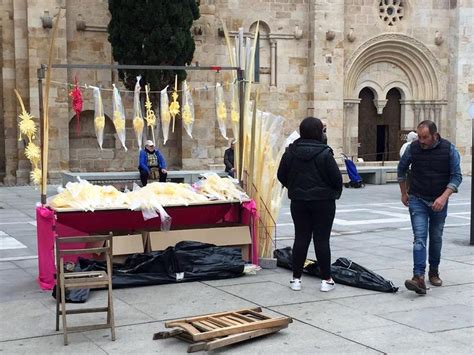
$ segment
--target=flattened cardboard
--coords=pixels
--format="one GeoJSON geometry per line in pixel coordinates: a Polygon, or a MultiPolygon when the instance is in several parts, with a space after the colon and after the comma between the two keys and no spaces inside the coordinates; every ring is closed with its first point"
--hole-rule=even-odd
{"type": "Polygon", "coordinates": [[[168,246],[173,246],[182,241],[195,241],[213,244],[219,246],[231,246],[240,247],[242,250],[242,258],[245,260],[250,260],[250,252],[251,238],[250,231],[248,226],[235,226],[231,227],[204,228],[198,229],[176,230],[166,232],[158,231],[149,232],[148,241],[150,251],[154,251],[165,250],[168,246]]]}
{"type": "Polygon", "coordinates": [[[119,235],[113,237],[113,255],[125,255],[139,253],[144,253],[144,244],[142,234],[136,234],[134,235],[119,235]]]}

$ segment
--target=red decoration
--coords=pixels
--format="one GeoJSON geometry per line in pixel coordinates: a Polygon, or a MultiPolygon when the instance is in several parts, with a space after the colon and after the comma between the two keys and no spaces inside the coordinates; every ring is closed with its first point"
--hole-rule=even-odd
{"type": "Polygon", "coordinates": [[[77,136],[79,136],[80,132],[80,113],[82,112],[83,102],[82,93],[78,85],[77,78],[75,76],[74,81],[75,86],[68,95],[72,97],[72,102],[73,110],[75,111],[77,119],[77,136]]]}

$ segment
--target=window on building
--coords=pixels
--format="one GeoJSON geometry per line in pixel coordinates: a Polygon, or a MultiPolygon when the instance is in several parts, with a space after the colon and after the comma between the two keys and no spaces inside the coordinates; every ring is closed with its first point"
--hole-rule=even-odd
{"type": "Polygon", "coordinates": [[[402,20],[404,16],[404,0],[380,0],[379,5],[379,15],[382,20],[390,26],[394,26],[398,22],[402,20]]]}

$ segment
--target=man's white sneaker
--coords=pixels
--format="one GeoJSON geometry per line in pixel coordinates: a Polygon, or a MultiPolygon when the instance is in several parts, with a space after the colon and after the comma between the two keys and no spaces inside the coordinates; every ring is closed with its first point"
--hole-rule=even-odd
{"type": "Polygon", "coordinates": [[[293,278],[290,282],[290,288],[295,291],[300,291],[301,289],[301,279],[293,278]]]}
{"type": "Polygon", "coordinates": [[[331,277],[331,279],[329,280],[322,280],[321,283],[320,291],[323,292],[328,292],[334,290],[335,286],[335,284],[331,277]]]}

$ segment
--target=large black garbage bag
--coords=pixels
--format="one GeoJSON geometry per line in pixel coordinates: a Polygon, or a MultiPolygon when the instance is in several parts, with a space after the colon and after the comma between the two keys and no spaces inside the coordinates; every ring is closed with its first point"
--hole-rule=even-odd
{"type": "Polygon", "coordinates": [[[342,257],[339,258],[332,264],[331,271],[338,275],[338,282],[346,285],[383,292],[397,292],[399,287],[395,287],[391,281],[387,280],[380,275],[346,258],[342,257]],[[336,268],[336,272],[332,271],[336,268]]]}
{"type": "MultiPolygon", "coordinates": [[[[128,257],[123,264],[114,264],[112,280],[113,288],[121,288],[139,286],[163,284],[179,282],[232,278],[242,276],[245,263],[242,258],[240,248],[228,247],[223,247],[192,241],[179,242],[175,247],[170,247],[163,251],[139,254],[134,254],[128,257]]],[[[100,270],[106,270],[105,262],[87,259],[79,258],[79,265],[83,271],[100,270]]]]}
{"type": "MultiPolygon", "coordinates": [[[[346,285],[365,289],[383,292],[397,292],[399,288],[394,286],[392,282],[386,279],[374,272],[346,258],[339,258],[331,265],[331,275],[335,282],[346,285]]],[[[287,247],[285,248],[274,250],[274,256],[277,260],[277,265],[292,270],[292,247],[287,247]]],[[[307,259],[304,267],[303,272],[310,275],[321,277],[319,266],[317,260],[307,259]]]]}

